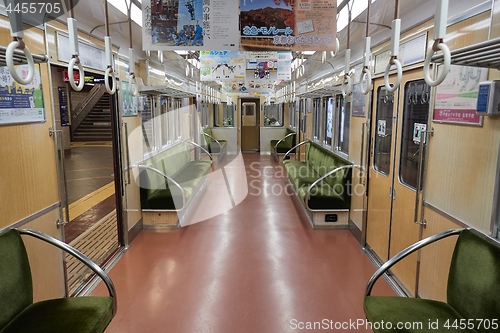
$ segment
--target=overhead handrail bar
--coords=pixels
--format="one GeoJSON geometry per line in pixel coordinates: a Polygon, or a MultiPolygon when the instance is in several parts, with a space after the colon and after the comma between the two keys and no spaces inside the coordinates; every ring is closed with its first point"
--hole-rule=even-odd
{"type": "Polygon", "coordinates": [[[369,35],[370,18],[370,14],[371,0],[368,0],[367,13],[367,18],[365,38],[364,61],[360,79],[360,89],[363,95],[367,95],[372,89],[373,84],[372,83],[372,77],[370,68],[371,48],[371,38],[369,35]],[[363,80],[366,76],[366,87],[363,80]]]}
{"type": "Polygon", "coordinates": [[[391,93],[398,89],[401,83],[402,77],[402,67],[401,63],[398,58],[399,54],[400,33],[401,29],[400,8],[400,0],[396,0],[395,9],[395,17],[392,23],[391,53],[391,57],[386,67],[384,76],[384,80],[385,86],[387,91],[391,93]],[[389,73],[393,65],[396,66],[397,72],[397,76],[395,84],[391,84],[389,81],[389,73]]]}
{"type": "Polygon", "coordinates": [[[289,133],[289,134],[279,140],[274,146],[275,150],[276,149],[280,142],[281,142],[287,138],[291,136],[296,135],[296,133],[289,133]]]}
{"type": "Polygon", "coordinates": [[[308,140],[307,138],[306,140],[301,142],[293,147],[286,153],[285,154],[283,157],[283,162],[289,154],[293,151],[300,146],[301,146],[310,142],[309,138],[308,140]]]}
{"type": "Polygon", "coordinates": [[[69,0],[69,16],[67,19],[68,30],[70,47],[70,51],[72,58],[68,65],[68,74],[69,82],[72,88],[77,91],[81,91],[84,86],[84,71],[83,66],[79,58],[79,49],[78,38],[77,23],[75,18],[74,20],[74,9],[73,0],[69,0]],[[77,65],[80,77],[78,85],[76,85],[73,70],[75,65],[77,65]]]}
{"type": "MultiPolygon", "coordinates": [[[[8,15],[11,29],[10,33],[14,40],[7,46],[5,53],[5,60],[10,74],[14,79],[14,80],[23,85],[29,84],[33,79],[35,71],[33,55],[25,44],[23,39],[24,37],[24,30],[21,13],[19,11],[9,10],[8,15]],[[28,75],[23,79],[16,71],[14,61],[14,54],[17,49],[22,51],[26,59],[28,66],[28,75]]],[[[5,4],[7,9],[10,4],[11,8],[15,8],[15,4],[16,0],[7,0],[5,4]]]]}
{"type": "Polygon", "coordinates": [[[218,144],[221,150],[222,150],[222,144],[215,138],[207,133],[203,132],[203,135],[208,137],[214,141],[218,144]]]}
{"type": "Polygon", "coordinates": [[[104,37],[105,47],[105,53],[107,64],[107,66],[104,79],[106,90],[112,96],[116,91],[117,86],[116,79],[116,74],[113,68],[113,63],[112,44],[110,34],[108,12],[108,0],[104,0],[104,9],[105,13],[104,17],[105,21],[105,32],[106,36],[104,37]],[[112,79],[112,86],[110,87],[109,83],[109,79],[110,75],[112,79]]]}
{"type": "Polygon", "coordinates": [[[442,83],[448,74],[451,64],[451,53],[449,47],[442,41],[446,35],[446,27],[448,14],[449,0],[437,0],[436,5],[434,31],[434,43],[427,53],[424,64],[424,78],[427,84],[432,87],[436,86],[442,83]],[[443,67],[441,72],[435,80],[432,79],[430,73],[430,66],[433,55],[439,50],[441,50],[443,54],[443,67]]]}
{"type": "Polygon", "coordinates": [[[133,46],[132,33],[132,22],[131,15],[132,1],[129,1],[127,8],[128,14],[129,36],[129,90],[132,96],[139,96],[139,88],[138,83],[136,79],[135,72],[135,63],[133,46]]]}
{"type": "Polygon", "coordinates": [[[352,80],[350,76],[349,77],[350,65],[351,50],[350,47],[350,28],[351,24],[352,4],[350,7],[348,2],[348,14],[347,37],[347,44],[346,46],[347,48],[345,52],[345,60],[344,75],[341,86],[342,94],[344,97],[352,93],[352,80]],[[347,89],[346,86],[346,81],[347,83],[347,89]]]}

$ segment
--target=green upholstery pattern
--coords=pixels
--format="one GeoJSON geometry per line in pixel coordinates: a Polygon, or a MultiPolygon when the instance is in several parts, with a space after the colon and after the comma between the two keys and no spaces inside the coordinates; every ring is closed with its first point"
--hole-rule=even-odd
{"type": "Polygon", "coordinates": [[[33,303],[32,279],[27,254],[21,236],[17,230],[12,229],[0,235],[0,333],[34,332],[39,333],[64,333],[68,332],[77,333],[103,333],[113,317],[113,299],[109,297],[80,297],[56,299],[33,303]]]}
{"type": "Polygon", "coordinates": [[[38,333],[81,333],[104,332],[112,318],[112,309],[113,299],[110,297],[76,297],[74,298],[68,298],[48,300],[32,304],[23,311],[10,323],[5,328],[0,331],[2,333],[37,332],[38,333]]]}
{"type": "Polygon", "coordinates": [[[482,333],[489,332],[500,332],[500,244],[476,231],[464,229],[460,234],[456,243],[450,267],[447,289],[447,303],[431,300],[400,297],[367,296],[364,301],[364,308],[367,319],[372,323],[384,321],[393,323],[395,326],[397,322],[423,322],[423,329],[391,330],[373,330],[377,332],[476,332],[482,333]],[[460,328],[460,319],[467,323],[471,320],[473,327],[464,326],[460,328]],[[429,321],[438,323],[437,330],[429,326],[429,321]],[[481,326],[480,320],[485,320],[481,326]]]}
{"type": "Polygon", "coordinates": [[[0,330],[24,309],[28,306],[33,303],[32,277],[26,251],[23,242],[19,233],[14,229],[6,232],[0,235],[0,326],[0,330]]]}
{"type": "Polygon", "coordinates": [[[218,142],[219,142],[221,146],[210,137],[215,137],[211,128],[208,128],[204,130],[204,134],[205,133],[209,135],[204,135],[206,145],[208,152],[216,154],[221,152],[221,150],[226,150],[227,141],[225,140],[220,140],[216,138],[218,142]]]}
{"type": "MultiPolygon", "coordinates": [[[[318,179],[334,169],[351,163],[334,154],[313,142],[307,143],[306,162],[286,160],[282,162],[294,187],[300,199],[305,203],[307,189],[318,179]]],[[[328,177],[319,183],[312,189],[308,204],[310,209],[348,209],[350,206],[350,197],[351,169],[343,169],[328,177]]]]}
{"type": "Polygon", "coordinates": [[[286,153],[292,148],[296,145],[296,137],[295,132],[287,128],[286,131],[285,136],[293,133],[294,134],[280,142],[276,148],[275,147],[279,140],[271,140],[270,142],[271,146],[271,150],[274,151],[279,154],[284,154],[286,153]]]}
{"type": "MultiPolygon", "coordinates": [[[[191,199],[203,181],[204,177],[211,169],[212,165],[212,161],[190,161],[190,148],[188,143],[182,142],[144,162],[144,164],[157,169],[169,176],[181,186],[185,192],[187,202],[191,199]]],[[[182,208],[182,193],[178,187],[163,177],[149,170],[145,170],[140,173],[140,181],[141,205],[142,209],[160,209],[173,210],[182,208]]]]}

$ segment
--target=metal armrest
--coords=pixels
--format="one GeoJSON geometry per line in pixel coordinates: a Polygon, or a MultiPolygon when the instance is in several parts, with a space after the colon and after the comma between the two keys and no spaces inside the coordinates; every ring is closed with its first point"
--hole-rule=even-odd
{"type": "Polygon", "coordinates": [[[31,236],[46,242],[59,248],[73,256],[88,267],[97,275],[101,278],[106,285],[110,296],[113,298],[113,307],[112,314],[114,318],[117,310],[117,302],[116,293],[114,285],[112,281],[104,270],[82,253],[71,246],[53,237],[38,231],[27,229],[17,229],[20,234],[25,235],[31,236]]]}
{"type": "Polygon", "coordinates": [[[309,209],[308,205],[308,201],[310,196],[310,191],[320,182],[333,174],[334,174],[341,170],[345,169],[358,168],[363,171],[364,169],[362,166],[358,165],[345,165],[340,167],[339,167],[327,173],[318,179],[309,186],[305,197],[305,205],[307,209],[309,209]]]}
{"type": "Polygon", "coordinates": [[[453,229],[441,232],[423,239],[418,242],[411,245],[398,253],[389,260],[379,268],[377,270],[372,276],[369,280],[366,287],[365,296],[370,296],[373,287],[375,283],[378,279],[381,276],[389,269],[398,262],[414,252],[428,245],[437,241],[451,236],[460,234],[465,228],[459,229],[453,229]]]}
{"type": "Polygon", "coordinates": [[[296,135],[296,133],[289,133],[289,134],[282,138],[275,144],[274,149],[276,149],[280,142],[281,142],[287,138],[288,137],[294,135],[296,135]]]}
{"type": "Polygon", "coordinates": [[[207,136],[213,140],[219,145],[220,149],[221,151],[222,149],[222,144],[216,139],[212,136],[204,132],[202,133],[206,136],[207,136]]]}
{"type": "Polygon", "coordinates": [[[183,141],[191,144],[203,150],[210,158],[213,163],[213,158],[212,156],[205,148],[198,144],[189,140],[185,140],[183,141]]]}
{"type": "Polygon", "coordinates": [[[182,207],[177,211],[181,211],[186,205],[186,200],[187,202],[185,191],[178,182],[177,182],[172,178],[159,170],[150,166],[144,165],[135,165],[137,168],[145,170],[149,170],[165,178],[166,180],[171,182],[180,189],[182,196],[182,207]]]}
{"type": "Polygon", "coordinates": [[[290,149],[283,157],[283,161],[285,160],[286,156],[288,156],[291,152],[297,148],[302,145],[310,142],[310,140],[308,139],[304,140],[306,141],[301,142],[290,149]]]}

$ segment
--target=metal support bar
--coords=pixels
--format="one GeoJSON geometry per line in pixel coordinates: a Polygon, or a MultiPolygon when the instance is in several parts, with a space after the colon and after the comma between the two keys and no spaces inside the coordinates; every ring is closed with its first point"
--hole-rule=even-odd
{"type": "Polygon", "coordinates": [[[283,157],[283,162],[287,156],[293,151],[300,146],[310,142],[309,138],[308,140],[307,138],[306,140],[296,145],[289,150],[283,157]]]}

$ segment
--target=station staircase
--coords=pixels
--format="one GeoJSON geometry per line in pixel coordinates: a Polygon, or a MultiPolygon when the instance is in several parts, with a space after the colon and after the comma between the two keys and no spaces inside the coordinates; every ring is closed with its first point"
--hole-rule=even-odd
{"type": "Polygon", "coordinates": [[[80,104],[85,103],[85,105],[79,105],[74,109],[79,111],[72,124],[72,142],[79,142],[102,141],[112,141],[110,95],[102,89],[105,85],[96,85],[89,94],[89,98],[80,104]]]}

